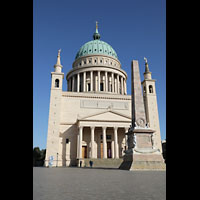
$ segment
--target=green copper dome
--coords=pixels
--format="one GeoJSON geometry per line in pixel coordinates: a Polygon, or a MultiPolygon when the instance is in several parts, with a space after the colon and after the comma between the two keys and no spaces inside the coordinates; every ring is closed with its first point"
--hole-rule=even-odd
{"type": "Polygon", "coordinates": [[[95,54],[99,54],[103,55],[110,56],[114,57],[118,59],[118,57],[114,49],[107,43],[103,41],[99,40],[93,40],[91,41],[90,41],[84,44],[80,49],[76,55],[76,59],[82,56],[90,55],[95,54]]]}
{"type": "Polygon", "coordinates": [[[76,59],[83,56],[92,55],[100,54],[101,55],[111,56],[117,59],[118,59],[118,57],[115,51],[109,44],[105,42],[100,40],[100,33],[99,35],[98,30],[96,26],[96,31],[93,35],[94,40],[88,42],[83,45],[80,49],[76,55],[75,59],[76,59]]]}

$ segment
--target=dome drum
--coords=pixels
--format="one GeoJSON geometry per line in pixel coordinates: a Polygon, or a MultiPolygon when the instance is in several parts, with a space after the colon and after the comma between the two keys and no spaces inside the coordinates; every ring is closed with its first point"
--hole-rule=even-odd
{"type": "Polygon", "coordinates": [[[74,69],[69,72],[66,77],[67,79],[68,85],[68,91],[75,92],[88,92],[103,93],[101,92],[108,93],[126,95],[127,93],[126,82],[127,78],[127,74],[123,70],[107,68],[105,67],[81,67],[83,68],[74,69]]]}
{"type": "Polygon", "coordinates": [[[75,68],[80,67],[78,68],[85,66],[110,66],[118,68],[121,68],[121,64],[120,64],[119,60],[112,57],[107,56],[103,55],[90,55],[88,56],[80,57],[80,58],[75,60],[73,64],[73,68],[75,68]]]}
{"type": "Polygon", "coordinates": [[[124,70],[120,69],[113,68],[104,66],[84,66],[86,67],[79,68],[75,68],[69,71],[67,75],[66,74],[66,78],[67,80],[73,76],[79,73],[81,73],[93,71],[98,71],[112,73],[117,74],[127,80],[127,74],[124,70]]]}

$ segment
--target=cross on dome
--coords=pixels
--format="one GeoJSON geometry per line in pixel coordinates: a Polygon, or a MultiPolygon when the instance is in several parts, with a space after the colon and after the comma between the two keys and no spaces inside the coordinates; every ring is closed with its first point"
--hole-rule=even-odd
{"type": "Polygon", "coordinates": [[[98,32],[98,21],[96,21],[96,30],[94,34],[93,35],[94,40],[99,40],[100,38],[100,34],[98,32]]]}
{"type": "Polygon", "coordinates": [[[98,30],[98,21],[96,21],[96,30],[98,30]]]}

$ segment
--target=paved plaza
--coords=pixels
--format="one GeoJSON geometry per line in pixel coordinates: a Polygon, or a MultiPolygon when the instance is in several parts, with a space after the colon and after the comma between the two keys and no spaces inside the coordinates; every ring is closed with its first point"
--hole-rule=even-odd
{"type": "Polygon", "coordinates": [[[53,168],[33,167],[33,200],[166,200],[166,171],[129,171],[114,169],[74,168],[67,167],[65,168],[53,168]]]}

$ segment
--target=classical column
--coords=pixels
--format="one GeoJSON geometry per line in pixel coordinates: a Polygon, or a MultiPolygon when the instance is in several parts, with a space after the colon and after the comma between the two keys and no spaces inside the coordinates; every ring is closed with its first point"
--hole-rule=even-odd
{"type": "Polygon", "coordinates": [[[69,78],[67,81],[67,91],[69,91],[69,78]]]}
{"type": "Polygon", "coordinates": [[[108,88],[109,86],[108,91],[111,92],[111,88],[112,80],[110,76],[109,78],[109,83],[108,88]]]}
{"type": "Polygon", "coordinates": [[[111,142],[112,154],[112,158],[114,159],[115,158],[114,149],[114,141],[111,142]]]}
{"type": "Polygon", "coordinates": [[[124,94],[127,94],[127,89],[125,77],[124,79],[124,94]]]}
{"type": "Polygon", "coordinates": [[[98,76],[95,75],[95,87],[94,91],[98,91],[98,76]]]}
{"type": "Polygon", "coordinates": [[[83,72],[83,92],[87,91],[86,90],[86,72],[83,72]]]}
{"type": "Polygon", "coordinates": [[[103,86],[103,90],[105,93],[105,86],[106,88],[105,83],[105,74],[102,78],[103,86]]]}
{"type": "Polygon", "coordinates": [[[124,95],[124,90],[123,81],[123,77],[121,75],[121,94],[124,95]]]}
{"type": "Polygon", "coordinates": [[[102,127],[103,131],[103,158],[107,158],[107,148],[106,135],[106,127],[102,127]]]}
{"type": "Polygon", "coordinates": [[[91,131],[91,156],[90,154],[91,158],[94,158],[94,131],[95,127],[90,127],[91,131]]]}
{"type": "Polygon", "coordinates": [[[77,92],[79,92],[80,86],[79,87],[80,83],[80,74],[78,72],[77,77],[77,92]]]}
{"type": "Polygon", "coordinates": [[[79,158],[79,131],[77,134],[77,158],[79,158]]]}
{"type": "Polygon", "coordinates": [[[114,92],[117,93],[117,80],[118,79],[114,78],[114,92]]]}
{"type": "Polygon", "coordinates": [[[91,90],[89,91],[93,91],[93,71],[91,71],[90,74],[90,84],[91,90]]]}
{"type": "Polygon", "coordinates": [[[98,86],[97,91],[100,91],[100,71],[98,71],[98,86]]]}
{"type": "Polygon", "coordinates": [[[81,125],[79,128],[79,157],[81,160],[82,156],[82,139],[83,135],[82,137],[83,132],[83,128],[81,125]]]}
{"type": "Polygon", "coordinates": [[[108,92],[108,78],[107,71],[105,71],[105,92],[108,92]]]}
{"type": "Polygon", "coordinates": [[[71,78],[69,78],[69,86],[68,91],[72,91],[71,80],[71,78]]]}
{"type": "Polygon", "coordinates": [[[117,92],[119,95],[119,74],[117,74],[117,92]]]}
{"type": "Polygon", "coordinates": [[[115,158],[119,158],[119,154],[118,141],[118,137],[117,133],[118,127],[114,127],[114,139],[115,153],[115,158]]]}
{"type": "Polygon", "coordinates": [[[111,73],[112,85],[112,91],[110,92],[114,92],[114,73],[111,73]]]}
{"type": "Polygon", "coordinates": [[[74,92],[75,88],[75,76],[73,76],[72,79],[72,92],[74,92]]]}

